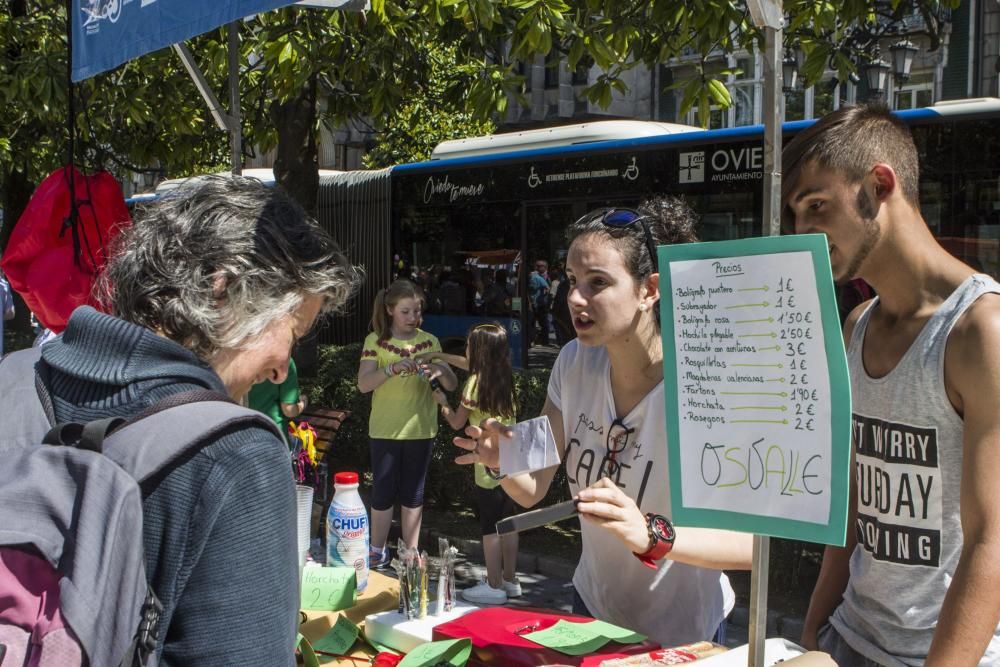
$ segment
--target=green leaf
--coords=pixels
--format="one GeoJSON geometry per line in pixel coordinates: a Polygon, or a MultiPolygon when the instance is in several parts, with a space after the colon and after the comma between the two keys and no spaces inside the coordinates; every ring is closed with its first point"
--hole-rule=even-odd
{"type": "Polygon", "coordinates": [[[723,108],[729,108],[732,103],[731,95],[724,83],[717,79],[709,79],[706,84],[709,94],[716,104],[723,108]]]}

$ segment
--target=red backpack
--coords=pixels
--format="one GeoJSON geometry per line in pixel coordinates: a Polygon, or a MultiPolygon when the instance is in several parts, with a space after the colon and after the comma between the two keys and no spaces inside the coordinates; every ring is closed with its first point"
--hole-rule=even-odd
{"type": "Polygon", "coordinates": [[[53,172],[39,185],[13,230],[0,264],[11,285],[22,297],[41,323],[57,334],[63,330],[72,311],[81,304],[96,305],[91,296],[94,278],[104,264],[109,243],[122,227],[131,223],[120,186],[109,172],[100,172],[85,176],[74,167],[64,167],[53,172]],[[74,183],[75,215],[71,215],[70,177],[74,183]]]}

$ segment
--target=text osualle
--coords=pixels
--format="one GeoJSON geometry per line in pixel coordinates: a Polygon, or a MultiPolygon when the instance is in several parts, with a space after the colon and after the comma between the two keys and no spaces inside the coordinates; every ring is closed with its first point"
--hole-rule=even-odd
{"type": "Polygon", "coordinates": [[[669,272],[674,354],[677,392],[676,401],[684,507],[720,510],[824,524],[830,519],[831,437],[831,394],[820,306],[811,252],[804,251],[670,262],[669,272]]]}

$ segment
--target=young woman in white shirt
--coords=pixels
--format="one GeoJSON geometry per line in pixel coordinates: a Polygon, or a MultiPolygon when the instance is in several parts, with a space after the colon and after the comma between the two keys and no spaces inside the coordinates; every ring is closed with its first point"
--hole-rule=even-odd
{"type": "MultiPolygon", "coordinates": [[[[569,226],[566,277],[570,282],[568,302],[577,338],[563,347],[552,371],[543,414],[548,417],[581,519],[582,555],[573,579],[576,592],[574,611],[635,630],[667,646],[724,637],[724,620],[734,605],[734,594],[722,569],[750,569],[752,554],[752,535],[727,531],[686,527],[671,527],[661,340],[657,311],[660,293],[654,246],[694,241],[695,215],[682,199],[668,197],[645,201],[637,210],[616,208],[595,210],[569,226]]],[[[499,448],[504,446],[505,427],[490,420],[481,429],[471,425],[455,443],[466,451],[456,462],[498,468],[499,448]]],[[[502,487],[520,506],[531,507],[544,497],[554,477],[555,467],[502,480],[502,487]]]]}

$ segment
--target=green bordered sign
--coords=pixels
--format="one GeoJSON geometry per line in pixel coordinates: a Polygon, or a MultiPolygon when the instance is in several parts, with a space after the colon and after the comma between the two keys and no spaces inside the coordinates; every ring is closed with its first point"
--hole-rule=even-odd
{"type": "Polygon", "coordinates": [[[673,521],[678,525],[720,528],[827,544],[845,544],[850,452],[850,384],[825,235],[798,235],[659,247],[664,376],[673,521]]]}

